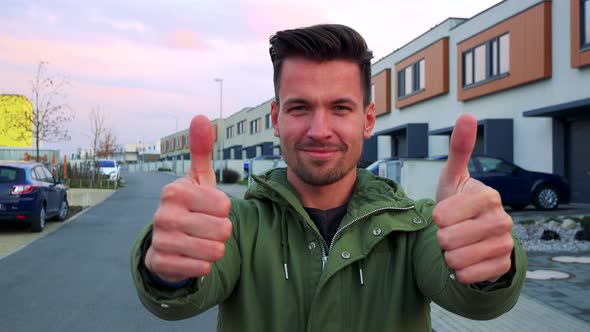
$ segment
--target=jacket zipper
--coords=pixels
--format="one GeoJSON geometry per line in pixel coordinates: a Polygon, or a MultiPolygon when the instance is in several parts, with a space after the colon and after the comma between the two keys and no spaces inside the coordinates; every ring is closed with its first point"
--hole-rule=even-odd
{"type": "MultiPolygon", "coordinates": [[[[334,235],[328,250],[328,256],[335,245],[335,241],[338,235],[358,221],[367,217],[375,213],[387,210],[403,211],[410,210],[414,208],[413,204],[412,206],[402,208],[394,207],[386,207],[377,209],[369,212],[361,216],[356,218],[338,230],[337,231],[334,235]]],[[[327,260],[327,255],[326,257],[326,262],[327,260]]]]}
{"type": "Polygon", "coordinates": [[[326,262],[327,262],[327,257],[326,250],[327,244],[322,237],[317,234],[309,225],[305,220],[300,220],[302,219],[298,218],[305,226],[310,231],[313,233],[320,244],[321,251],[322,257],[322,271],[324,270],[326,262]]]}
{"type": "MultiPolygon", "coordinates": [[[[312,229],[308,223],[304,220],[300,218],[296,218],[301,222],[303,223],[306,228],[314,234],[320,245],[321,252],[322,258],[322,272],[325,268],[325,266],[327,262],[328,257],[326,251],[327,244],[324,240],[322,236],[312,229]]],[[[259,179],[254,178],[255,181],[261,185],[264,186],[264,184],[259,181],[257,180],[259,179]]]]}

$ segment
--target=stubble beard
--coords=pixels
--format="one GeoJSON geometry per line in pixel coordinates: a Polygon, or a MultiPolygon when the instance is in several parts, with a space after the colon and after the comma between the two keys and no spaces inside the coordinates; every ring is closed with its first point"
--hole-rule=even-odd
{"type": "Polygon", "coordinates": [[[356,163],[351,163],[351,165],[346,165],[343,158],[340,159],[333,168],[325,170],[321,169],[324,162],[318,163],[311,162],[307,165],[297,154],[294,165],[288,165],[301,181],[312,186],[323,186],[332,184],[338,182],[356,167],[356,163]]]}

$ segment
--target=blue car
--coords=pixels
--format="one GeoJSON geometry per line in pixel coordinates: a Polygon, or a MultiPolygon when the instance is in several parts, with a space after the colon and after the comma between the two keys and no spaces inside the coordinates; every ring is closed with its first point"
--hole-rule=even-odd
{"type": "Polygon", "coordinates": [[[19,222],[29,223],[33,232],[40,232],[44,229],[46,221],[51,218],[63,222],[67,217],[69,208],[66,189],[62,183],[56,180],[47,167],[41,163],[17,162],[0,162],[0,221],[19,222]]]}
{"type": "MultiPolygon", "coordinates": [[[[499,158],[488,156],[472,156],[469,162],[468,168],[470,176],[498,191],[501,197],[503,204],[509,206],[514,210],[520,210],[531,204],[542,210],[553,210],[557,208],[559,204],[567,204],[570,200],[570,187],[565,177],[553,174],[529,171],[509,162],[499,158]]],[[[432,159],[447,159],[447,156],[432,157],[432,159]]]]}

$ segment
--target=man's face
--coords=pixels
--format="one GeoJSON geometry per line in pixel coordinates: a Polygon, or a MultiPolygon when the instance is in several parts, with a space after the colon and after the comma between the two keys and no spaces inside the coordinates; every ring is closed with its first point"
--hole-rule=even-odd
{"type": "Polygon", "coordinates": [[[280,106],[273,102],[271,108],[272,120],[276,136],[280,137],[281,147],[289,172],[293,172],[301,181],[310,185],[326,185],[335,183],[354,170],[362,152],[363,140],[369,138],[375,121],[374,107],[372,103],[364,109],[359,66],[353,62],[342,60],[316,62],[300,58],[289,58],[283,61],[279,92],[280,106]]]}

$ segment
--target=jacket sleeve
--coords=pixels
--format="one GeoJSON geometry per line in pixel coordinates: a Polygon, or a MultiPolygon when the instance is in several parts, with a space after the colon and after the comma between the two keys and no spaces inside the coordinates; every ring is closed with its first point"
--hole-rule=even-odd
{"type": "Polygon", "coordinates": [[[131,254],[131,275],[139,298],[145,307],[155,315],[166,320],[177,320],[189,318],[199,314],[227,299],[232,292],[240,276],[240,268],[241,260],[236,238],[238,233],[236,218],[230,212],[230,219],[233,223],[232,236],[225,243],[225,256],[220,260],[213,263],[210,273],[204,277],[190,279],[186,285],[178,288],[169,288],[163,287],[153,280],[144,264],[144,257],[148,245],[146,240],[151,237],[152,228],[151,224],[146,227],[135,242],[131,254]]]}
{"type": "Polygon", "coordinates": [[[519,239],[513,235],[514,241],[514,248],[512,256],[512,266],[508,273],[496,282],[482,287],[470,284],[462,284],[454,278],[454,272],[446,263],[436,235],[438,228],[432,219],[432,211],[434,207],[434,202],[430,200],[416,202],[417,210],[429,224],[417,237],[413,253],[414,261],[414,273],[417,284],[424,296],[449,311],[470,319],[481,320],[487,320],[495,318],[509,311],[517,302],[525,279],[527,262],[526,254],[519,239]]]}

